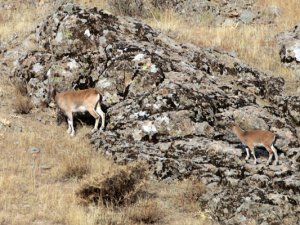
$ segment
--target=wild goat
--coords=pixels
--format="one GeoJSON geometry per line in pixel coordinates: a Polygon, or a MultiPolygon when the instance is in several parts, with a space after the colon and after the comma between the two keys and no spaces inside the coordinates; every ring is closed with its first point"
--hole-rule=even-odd
{"type": "Polygon", "coordinates": [[[233,126],[232,124],[232,129],[233,133],[237,136],[244,145],[246,145],[246,151],[247,155],[245,159],[247,162],[250,156],[249,151],[250,148],[252,154],[254,158],[254,165],[255,163],[256,165],[257,161],[255,154],[255,147],[258,146],[263,146],[269,153],[269,158],[267,162],[267,165],[269,165],[272,159],[274,153],[275,157],[275,165],[279,164],[278,163],[278,158],[277,151],[273,144],[276,138],[275,134],[270,131],[264,130],[250,130],[246,131],[242,130],[239,126],[234,124],[233,126]]]}
{"type": "Polygon", "coordinates": [[[97,89],[91,88],[90,89],[80,90],[77,91],[73,90],[58,93],[57,94],[55,88],[52,93],[52,96],[55,101],[57,106],[57,110],[61,110],[68,118],[68,128],[67,132],[72,136],[74,136],[75,132],[73,124],[73,112],[84,112],[88,111],[95,119],[95,124],[92,132],[98,130],[98,125],[101,116],[102,121],[100,130],[103,130],[105,125],[105,114],[101,108],[101,103],[102,97],[100,93],[97,89]]]}

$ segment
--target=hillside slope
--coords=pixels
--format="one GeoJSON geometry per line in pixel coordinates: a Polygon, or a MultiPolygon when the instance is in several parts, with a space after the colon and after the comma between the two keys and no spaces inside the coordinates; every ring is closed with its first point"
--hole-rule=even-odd
{"type": "Polygon", "coordinates": [[[105,132],[92,134],[91,141],[95,148],[111,156],[117,162],[125,163],[138,160],[145,160],[149,162],[153,174],[162,179],[174,179],[195,176],[210,188],[200,199],[203,207],[207,208],[215,219],[226,224],[242,223],[249,219],[254,219],[258,222],[289,224],[299,221],[299,136],[298,128],[300,121],[298,101],[299,97],[285,94],[283,78],[273,76],[250,67],[230,54],[186,44],[180,44],[139,21],[131,18],[117,17],[96,8],[86,9],[70,4],[62,6],[39,26],[36,32],[38,48],[26,52],[19,59],[14,75],[27,83],[27,88],[35,106],[44,103],[47,99],[49,84],[61,89],[95,87],[100,88],[106,101],[108,121],[105,132]],[[280,165],[265,166],[265,151],[259,151],[259,165],[243,162],[243,151],[232,144],[238,142],[228,127],[231,122],[239,123],[244,129],[271,129],[279,136],[275,146],[285,154],[280,154],[280,165]]]}

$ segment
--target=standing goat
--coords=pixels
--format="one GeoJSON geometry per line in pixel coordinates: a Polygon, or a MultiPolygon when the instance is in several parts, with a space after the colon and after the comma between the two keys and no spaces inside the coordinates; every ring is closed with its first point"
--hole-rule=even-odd
{"type": "Polygon", "coordinates": [[[95,125],[92,132],[98,130],[98,125],[101,116],[102,121],[100,130],[103,130],[105,125],[105,114],[101,108],[101,100],[102,96],[98,90],[93,88],[88,89],[75,91],[74,90],[57,93],[54,88],[52,95],[55,101],[57,106],[57,110],[61,110],[68,118],[68,128],[67,132],[72,136],[74,136],[75,132],[73,124],[73,112],[84,112],[88,111],[95,119],[95,125]]]}
{"type": "Polygon", "coordinates": [[[272,159],[273,153],[275,156],[275,165],[279,164],[278,163],[278,156],[276,148],[274,146],[274,142],[276,138],[275,134],[270,131],[264,130],[250,130],[246,131],[242,130],[239,126],[234,124],[232,128],[233,133],[239,138],[244,145],[246,145],[246,149],[247,155],[245,160],[247,161],[250,157],[249,150],[250,148],[252,154],[254,158],[254,165],[255,163],[256,165],[257,161],[255,154],[255,147],[258,146],[263,146],[269,153],[269,158],[267,162],[267,165],[269,165],[272,159]]]}

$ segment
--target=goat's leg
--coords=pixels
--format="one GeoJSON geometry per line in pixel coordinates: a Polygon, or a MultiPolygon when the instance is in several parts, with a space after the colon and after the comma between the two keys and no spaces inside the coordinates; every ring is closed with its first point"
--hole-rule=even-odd
{"type": "Polygon", "coordinates": [[[67,115],[68,119],[68,127],[69,125],[67,132],[72,136],[76,135],[75,134],[75,132],[73,124],[73,117],[72,113],[70,113],[67,115]]]}
{"type": "Polygon", "coordinates": [[[278,165],[278,157],[277,150],[274,146],[272,143],[271,148],[274,153],[275,157],[275,163],[273,164],[278,165]]]}
{"type": "Polygon", "coordinates": [[[92,107],[88,109],[88,111],[95,119],[95,123],[94,127],[91,132],[93,133],[94,132],[98,130],[98,126],[100,118],[100,116],[96,110],[92,107]]]}
{"type": "Polygon", "coordinates": [[[245,159],[246,163],[248,161],[250,157],[249,149],[246,145],[246,149],[245,147],[247,155],[245,159]]]}
{"type": "Polygon", "coordinates": [[[105,113],[102,111],[101,106],[99,101],[96,107],[96,111],[101,117],[101,125],[100,129],[101,131],[104,130],[105,124],[105,113]]]}
{"type": "Polygon", "coordinates": [[[273,151],[270,147],[266,147],[265,145],[266,150],[269,152],[269,157],[267,162],[267,166],[268,165],[271,163],[273,155],[273,151]]]}
{"type": "Polygon", "coordinates": [[[252,156],[253,154],[254,160],[254,165],[258,164],[257,163],[257,159],[255,155],[255,150],[254,146],[247,146],[250,148],[251,152],[252,156]]]}

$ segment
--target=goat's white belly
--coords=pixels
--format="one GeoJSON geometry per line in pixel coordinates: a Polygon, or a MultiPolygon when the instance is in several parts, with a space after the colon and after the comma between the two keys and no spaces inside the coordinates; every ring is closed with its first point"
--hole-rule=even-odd
{"type": "Polygon", "coordinates": [[[254,143],[254,146],[259,147],[264,147],[264,144],[262,143],[254,143]]]}
{"type": "Polygon", "coordinates": [[[74,110],[74,112],[83,112],[87,111],[87,110],[85,106],[78,106],[80,107],[76,107],[74,110]]]}

